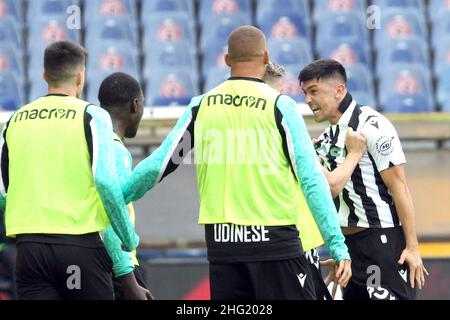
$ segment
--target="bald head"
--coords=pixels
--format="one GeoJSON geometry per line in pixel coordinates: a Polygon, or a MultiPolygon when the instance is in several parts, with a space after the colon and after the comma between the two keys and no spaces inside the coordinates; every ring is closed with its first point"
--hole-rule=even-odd
{"type": "Polygon", "coordinates": [[[263,61],[264,55],[267,54],[266,40],[263,32],[254,26],[247,25],[236,28],[231,34],[228,39],[228,47],[227,64],[232,65],[230,64],[241,62],[263,61]]]}

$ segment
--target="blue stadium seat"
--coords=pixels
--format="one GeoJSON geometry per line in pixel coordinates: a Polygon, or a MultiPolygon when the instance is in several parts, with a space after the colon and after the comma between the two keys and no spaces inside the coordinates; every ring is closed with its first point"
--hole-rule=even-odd
{"type": "Polygon", "coordinates": [[[441,76],[444,73],[449,70],[450,64],[450,37],[448,38],[443,40],[440,44],[434,51],[434,72],[437,77],[441,76]]]}
{"type": "Polygon", "coordinates": [[[270,37],[279,39],[284,38],[293,38],[302,37],[311,40],[311,33],[309,24],[306,18],[298,13],[294,11],[289,12],[285,14],[281,14],[275,11],[276,12],[267,12],[261,19],[257,20],[257,24],[269,39],[270,37]]]}
{"type": "Polygon", "coordinates": [[[212,89],[230,77],[230,69],[227,67],[210,67],[212,68],[208,69],[207,74],[205,78],[204,88],[204,92],[208,91],[212,89]]]}
{"type": "Polygon", "coordinates": [[[23,86],[14,74],[9,72],[0,72],[0,110],[16,110],[23,105],[23,86]]]}
{"type": "Polygon", "coordinates": [[[324,43],[318,53],[319,58],[330,58],[336,60],[340,62],[346,66],[356,64],[363,64],[369,68],[372,68],[371,50],[368,45],[361,44],[361,40],[356,39],[348,41],[343,41],[339,39],[330,39],[324,43]]]}
{"type": "Polygon", "coordinates": [[[195,80],[195,77],[191,74],[183,70],[173,69],[175,70],[160,69],[162,70],[156,70],[153,76],[147,80],[145,94],[147,103],[154,106],[171,105],[187,105],[190,101],[192,97],[198,94],[198,84],[195,80]]]}
{"type": "Polygon", "coordinates": [[[424,12],[424,8],[425,8],[423,0],[373,0],[372,4],[379,6],[382,10],[392,8],[412,8],[416,9],[421,12],[424,12]]]}
{"type": "Polygon", "coordinates": [[[376,49],[383,46],[386,41],[396,39],[406,39],[418,37],[426,41],[427,37],[427,31],[424,16],[422,12],[418,12],[416,9],[410,8],[404,8],[400,9],[396,8],[386,9],[382,10],[381,21],[382,29],[374,29],[374,45],[376,49]]]}
{"type": "Polygon", "coordinates": [[[225,61],[225,55],[228,51],[228,47],[227,47],[226,43],[213,42],[206,48],[202,52],[202,69],[203,77],[205,77],[209,69],[215,67],[227,68],[225,61]]]}
{"type": "Polygon", "coordinates": [[[350,12],[354,12],[360,14],[366,15],[367,4],[366,0],[313,0],[314,6],[314,12],[313,16],[316,23],[321,23],[324,17],[330,14],[337,14],[350,12]]]}
{"type": "Polygon", "coordinates": [[[17,23],[22,24],[23,22],[23,14],[22,5],[21,1],[13,0],[1,0],[0,3],[0,19],[1,19],[6,16],[12,16],[15,20],[17,23]]]}
{"type": "Polygon", "coordinates": [[[141,19],[143,20],[150,15],[156,12],[174,12],[178,11],[187,13],[193,16],[194,10],[193,0],[147,0],[142,2],[141,19]]]}
{"type": "Polygon", "coordinates": [[[305,66],[299,66],[299,68],[292,69],[286,68],[286,74],[283,76],[282,81],[283,84],[282,93],[287,95],[299,103],[305,103],[305,96],[300,86],[299,85],[298,77],[299,71],[305,66]]]}
{"type": "Polygon", "coordinates": [[[439,47],[441,43],[445,41],[450,38],[450,10],[446,11],[443,11],[437,15],[437,17],[432,20],[432,44],[435,49],[439,47]]]}
{"type": "Polygon", "coordinates": [[[438,103],[441,108],[442,111],[446,112],[450,112],[450,65],[448,65],[437,79],[437,96],[436,98],[438,103]]]}
{"type": "Polygon", "coordinates": [[[63,16],[67,19],[67,14],[66,9],[71,5],[79,5],[79,0],[28,0],[27,21],[29,24],[37,18],[41,19],[41,18],[45,17],[48,19],[58,18],[63,16]]]}
{"type": "Polygon", "coordinates": [[[92,20],[87,24],[86,38],[85,42],[88,44],[93,43],[100,43],[104,41],[129,41],[131,45],[137,46],[138,42],[137,35],[137,31],[127,16],[109,16],[105,17],[99,17],[98,19],[92,20]]]}
{"type": "Polygon", "coordinates": [[[359,64],[354,64],[346,66],[347,80],[347,87],[351,95],[353,96],[357,103],[364,105],[368,105],[375,108],[375,97],[373,83],[373,76],[371,71],[365,65],[359,64]]]}
{"type": "Polygon", "coordinates": [[[159,12],[148,16],[142,23],[143,31],[143,43],[149,42],[156,45],[160,42],[167,42],[186,41],[192,44],[195,44],[195,39],[194,26],[191,17],[182,12],[167,12],[169,13],[159,12]]]}
{"type": "Polygon", "coordinates": [[[394,64],[385,72],[384,77],[380,79],[379,91],[380,95],[379,98],[381,106],[385,112],[391,112],[395,113],[402,112],[426,112],[433,111],[434,107],[434,101],[432,93],[430,73],[428,69],[418,64],[400,64],[396,66],[394,64]]]}
{"type": "MultiPolygon", "coordinates": [[[[84,17],[85,25],[88,25],[91,20],[95,20],[99,18],[107,17],[111,17],[124,16],[128,17],[131,23],[135,23],[137,19],[136,0],[89,0],[84,2],[85,5],[84,10],[84,17]]],[[[147,1],[143,2],[146,3],[147,1]]]]}
{"type": "Polygon", "coordinates": [[[309,42],[301,38],[295,39],[268,39],[268,48],[271,60],[276,63],[288,68],[291,66],[297,68],[302,65],[305,65],[312,62],[313,60],[312,50],[310,46],[309,42]]]}
{"type": "Polygon", "coordinates": [[[302,24],[309,27],[311,23],[310,15],[310,11],[308,3],[308,0],[258,0],[256,10],[256,23],[261,26],[266,18],[272,15],[278,16],[278,18],[282,16],[287,16],[291,14],[291,13],[295,13],[296,17],[294,20],[298,19],[302,20],[302,24]]]}
{"type": "Polygon", "coordinates": [[[222,44],[227,43],[228,36],[233,30],[242,25],[250,24],[250,21],[247,16],[239,13],[231,15],[224,14],[219,16],[211,16],[204,21],[202,25],[201,48],[203,51],[207,47],[211,45],[212,41],[214,43],[222,44]]]}
{"type": "Polygon", "coordinates": [[[12,16],[4,16],[0,18],[0,43],[10,43],[14,45],[18,49],[22,49],[22,39],[18,24],[12,16]]]}
{"type": "Polygon", "coordinates": [[[321,23],[317,24],[316,35],[316,49],[319,53],[325,48],[330,41],[337,42],[338,40],[342,42],[360,43],[360,45],[364,46],[364,50],[368,50],[369,46],[368,35],[367,29],[365,25],[365,15],[355,12],[346,12],[348,13],[330,14],[323,17],[321,23]]]}
{"type": "Polygon", "coordinates": [[[144,62],[144,79],[151,77],[153,69],[162,67],[171,68],[176,68],[181,69],[186,68],[189,70],[196,70],[196,60],[190,45],[188,43],[180,41],[181,42],[164,42],[155,47],[150,46],[148,50],[145,50],[144,62]]]}
{"type": "Polygon", "coordinates": [[[88,57],[87,68],[93,71],[105,71],[114,72],[118,70],[133,70],[136,75],[139,69],[137,54],[136,50],[132,47],[126,45],[126,42],[104,42],[102,43],[92,44],[87,47],[89,53],[88,57]]]}
{"type": "Polygon", "coordinates": [[[428,11],[430,19],[430,21],[433,21],[433,19],[443,12],[448,11],[450,11],[450,2],[446,0],[429,0],[428,11]]]}
{"type": "Polygon", "coordinates": [[[0,72],[4,72],[8,71],[14,74],[18,77],[23,77],[24,73],[23,63],[21,54],[17,52],[13,45],[7,43],[5,44],[0,41],[0,72]]]}
{"type": "Polygon", "coordinates": [[[31,80],[30,85],[29,93],[27,101],[28,103],[40,97],[44,96],[48,94],[48,86],[44,79],[41,77],[40,79],[38,78],[31,80]]]}
{"type": "Polygon", "coordinates": [[[30,54],[43,48],[56,41],[63,40],[70,40],[79,43],[80,41],[80,34],[79,30],[73,29],[69,29],[66,24],[66,17],[49,20],[45,16],[41,18],[36,18],[30,26],[29,24],[28,47],[30,54]]]}
{"type": "Polygon", "coordinates": [[[377,56],[377,61],[376,74],[378,78],[382,77],[389,65],[401,63],[418,63],[423,65],[428,68],[430,63],[428,47],[427,43],[417,38],[408,38],[410,39],[391,40],[386,42],[379,48],[377,56]]]}
{"type": "Polygon", "coordinates": [[[199,18],[201,25],[205,21],[211,17],[214,17],[222,15],[233,15],[235,14],[244,15],[251,24],[252,19],[251,0],[204,0],[199,2],[199,18]]]}

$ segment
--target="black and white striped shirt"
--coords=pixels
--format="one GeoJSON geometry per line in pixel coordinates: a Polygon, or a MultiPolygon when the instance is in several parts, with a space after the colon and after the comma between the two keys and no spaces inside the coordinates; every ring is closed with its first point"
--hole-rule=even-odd
{"type": "Polygon", "coordinates": [[[315,147],[317,153],[324,161],[324,165],[330,172],[343,163],[346,155],[345,140],[348,127],[352,127],[354,131],[362,133],[367,138],[367,151],[360,160],[351,177],[338,197],[334,199],[339,216],[341,227],[350,227],[354,226],[370,228],[387,228],[401,225],[400,223],[393,200],[386,186],[381,177],[380,172],[391,167],[405,163],[405,157],[396,130],[388,119],[370,107],[357,105],[349,93],[338,108],[343,113],[337,125],[331,125],[321,134],[315,147]]]}

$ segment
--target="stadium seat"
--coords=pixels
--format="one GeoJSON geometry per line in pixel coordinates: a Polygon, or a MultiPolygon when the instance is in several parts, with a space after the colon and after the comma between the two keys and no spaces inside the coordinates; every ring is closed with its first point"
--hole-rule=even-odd
{"type": "Polygon", "coordinates": [[[227,68],[221,67],[211,67],[208,71],[206,76],[205,79],[204,88],[204,92],[208,91],[212,89],[230,77],[230,70],[227,66],[227,68]]]}
{"type": "Polygon", "coordinates": [[[450,11],[450,2],[446,0],[429,0],[428,11],[430,19],[430,21],[433,21],[433,19],[443,12],[448,11],[450,11]]]}
{"type": "Polygon", "coordinates": [[[21,1],[13,0],[1,0],[0,3],[0,19],[4,18],[6,16],[10,16],[14,18],[16,22],[20,25],[23,23],[23,14],[22,5],[21,1]]]}
{"type": "Polygon", "coordinates": [[[15,20],[12,16],[4,16],[0,18],[0,43],[9,43],[13,44],[15,48],[20,49],[22,48],[22,39],[18,23],[15,20]]]}
{"type": "Polygon", "coordinates": [[[299,68],[294,69],[290,69],[286,68],[286,72],[282,79],[283,86],[282,91],[282,93],[287,95],[289,96],[297,102],[300,103],[305,103],[305,96],[303,92],[303,91],[299,85],[298,77],[299,71],[305,66],[299,66],[299,68]]]}
{"type": "Polygon", "coordinates": [[[6,71],[14,73],[16,76],[21,77],[24,75],[24,71],[22,57],[21,53],[16,50],[12,44],[0,42],[0,72],[4,72],[6,71]]]}
{"type": "Polygon", "coordinates": [[[41,75],[41,78],[34,78],[30,83],[29,93],[28,97],[27,102],[28,103],[40,97],[47,95],[48,91],[48,86],[44,79],[43,79],[41,75]]]}
{"type": "Polygon", "coordinates": [[[185,71],[176,69],[172,70],[163,69],[158,72],[156,71],[152,77],[148,79],[145,92],[147,103],[152,106],[175,105],[187,105],[190,101],[192,97],[198,94],[198,83],[196,83],[193,75],[185,71]]]}
{"type": "Polygon", "coordinates": [[[450,10],[446,10],[448,11],[443,11],[436,16],[437,17],[432,20],[432,44],[435,49],[439,47],[441,43],[450,39],[450,10]]]}
{"type": "Polygon", "coordinates": [[[148,16],[157,12],[175,12],[177,11],[187,13],[193,17],[194,9],[193,0],[147,0],[142,2],[141,19],[144,20],[148,16]]]}
{"type": "Polygon", "coordinates": [[[438,47],[434,50],[434,72],[437,77],[441,76],[444,73],[448,71],[448,67],[450,66],[450,37],[447,39],[442,41],[438,47]]]}
{"type": "Polygon", "coordinates": [[[66,9],[71,5],[79,5],[79,1],[75,0],[28,0],[27,23],[32,23],[36,18],[41,19],[44,17],[47,19],[53,19],[63,17],[67,18],[67,14],[66,9]]]}
{"type": "MultiPolygon", "coordinates": [[[[136,0],[89,0],[84,2],[85,6],[84,11],[84,17],[85,25],[88,25],[91,20],[95,20],[99,18],[123,16],[128,17],[131,23],[135,23],[137,20],[136,4],[136,0]]],[[[148,1],[144,1],[145,4],[148,1]]]]}
{"type": "Polygon", "coordinates": [[[374,44],[375,48],[379,48],[384,45],[386,41],[396,39],[406,39],[418,37],[426,41],[427,37],[427,31],[425,23],[425,19],[423,13],[411,8],[404,8],[400,9],[396,8],[384,9],[381,16],[381,24],[383,28],[374,30],[374,44]]]}
{"type": "Polygon", "coordinates": [[[314,20],[317,24],[324,20],[322,19],[330,14],[336,14],[352,12],[365,15],[366,13],[367,5],[366,0],[314,0],[314,15],[313,13],[314,20]]]}
{"type": "Polygon", "coordinates": [[[302,37],[308,39],[310,42],[311,36],[310,26],[307,21],[302,15],[296,12],[292,11],[282,15],[278,12],[267,12],[261,19],[257,20],[257,24],[258,24],[260,28],[268,38],[272,37],[277,39],[288,38],[293,38],[302,37]]]}
{"type": "Polygon", "coordinates": [[[428,47],[427,43],[417,38],[410,38],[406,39],[392,40],[386,42],[384,45],[379,48],[377,56],[377,61],[376,74],[379,79],[382,76],[391,64],[406,63],[410,63],[414,64],[417,63],[422,64],[427,68],[429,68],[430,63],[428,47]]]}
{"type": "Polygon", "coordinates": [[[437,80],[437,94],[436,99],[438,104],[441,108],[442,111],[446,112],[450,112],[450,62],[442,71],[440,75],[438,75],[437,80]]]}
{"type": "Polygon", "coordinates": [[[194,26],[192,21],[192,17],[181,12],[160,12],[149,15],[142,23],[143,31],[143,43],[152,43],[156,45],[160,42],[166,42],[186,41],[194,45],[195,41],[194,26]]]}
{"type": "Polygon", "coordinates": [[[228,48],[226,44],[217,42],[214,42],[208,46],[202,53],[202,71],[203,77],[206,77],[206,73],[207,73],[209,69],[215,67],[228,68],[225,62],[225,55],[228,51],[228,48]]]}
{"type": "Polygon", "coordinates": [[[363,64],[369,68],[372,68],[371,51],[369,45],[363,45],[360,40],[343,41],[339,39],[330,39],[322,45],[321,50],[318,51],[318,57],[322,59],[323,58],[330,58],[338,61],[346,66],[356,64],[363,64]]]}
{"type": "Polygon", "coordinates": [[[336,42],[338,41],[355,43],[359,42],[364,48],[364,50],[368,50],[369,46],[368,35],[367,29],[364,23],[365,22],[364,15],[356,12],[346,12],[348,13],[330,14],[322,18],[323,21],[317,25],[316,34],[316,50],[321,53],[330,41],[336,42]]]}
{"type": "Polygon", "coordinates": [[[365,65],[359,64],[355,64],[346,66],[347,80],[347,87],[351,95],[352,95],[356,102],[362,105],[367,105],[376,108],[375,102],[375,98],[373,82],[373,76],[370,70],[365,65]]]}
{"type": "Polygon", "coordinates": [[[251,0],[204,0],[199,2],[199,20],[202,25],[205,21],[211,17],[214,17],[222,15],[232,15],[237,14],[245,16],[245,17],[250,23],[252,19],[251,0]]]}
{"type": "Polygon", "coordinates": [[[126,45],[126,43],[116,42],[118,43],[110,42],[105,42],[101,43],[93,44],[91,46],[87,46],[88,52],[89,52],[87,66],[89,70],[114,72],[117,70],[134,70],[133,73],[137,74],[139,69],[136,49],[126,45]]]}
{"type": "Polygon", "coordinates": [[[107,16],[105,17],[100,17],[94,20],[87,24],[86,38],[85,42],[88,44],[95,43],[100,43],[104,41],[129,41],[131,45],[137,46],[138,42],[137,37],[137,31],[135,28],[136,25],[130,24],[130,19],[126,16],[107,16]]]}
{"type": "Polygon", "coordinates": [[[311,22],[310,15],[310,11],[308,3],[308,0],[258,0],[256,10],[256,23],[261,26],[263,24],[264,20],[273,15],[277,16],[279,18],[282,16],[288,16],[292,13],[296,13],[296,17],[294,20],[298,19],[302,21],[302,23],[309,28],[311,22]]]}
{"type": "Polygon", "coordinates": [[[248,17],[240,13],[236,13],[231,15],[225,14],[218,16],[211,16],[205,20],[201,26],[202,30],[201,41],[200,40],[202,50],[211,45],[211,43],[217,43],[218,45],[222,45],[227,42],[228,37],[233,30],[242,25],[246,25],[251,23],[248,17]]]}
{"type": "Polygon", "coordinates": [[[421,12],[424,12],[424,8],[425,8],[423,0],[372,0],[372,4],[377,6],[381,8],[381,10],[392,8],[411,8],[416,9],[421,12]]]}
{"type": "Polygon", "coordinates": [[[150,46],[149,50],[145,50],[144,62],[144,80],[152,75],[152,69],[164,67],[171,68],[177,68],[181,69],[186,68],[192,70],[196,70],[196,61],[194,53],[191,49],[191,47],[188,43],[180,41],[181,42],[164,42],[155,47],[150,46]]]}
{"type": "Polygon", "coordinates": [[[0,110],[16,110],[23,105],[23,86],[17,78],[13,73],[5,72],[0,72],[0,110]]]}
{"type": "Polygon", "coordinates": [[[47,17],[43,17],[35,19],[33,23],[29,27],[28,44],[28,48],[31,54],[36,51],[40,50],[48,45],[53,42],[63,40],[70,40],[79,43],[80,41],[80,35],[79,30],[73,29],[69,29],[66,24],[66,17],[51,20],[47,20],[47,17]]]}
{"type": "Polygon", "coordinates": [[[304,39],[300,38],[294,39],[272,39],[272,38],[268,40],[268,47],[271,60],[276,63],[288,68],[297,68],[303,65],[303,66],[313,61],[312,49],[311,48],[309,42],[304,39]]]}
{"type": "Polygon", "coordinates": [[[429,70],[422,65],[416,64],[400,64],[396,66],[392,66],[385,72],[384,77],[380,79],[379,91],[380,93],[379,100],[384,112],[391,112],[395,113],[402,112],[428,112],[434,110],[434,100],[432,95],[431,80],[429,70]]]}

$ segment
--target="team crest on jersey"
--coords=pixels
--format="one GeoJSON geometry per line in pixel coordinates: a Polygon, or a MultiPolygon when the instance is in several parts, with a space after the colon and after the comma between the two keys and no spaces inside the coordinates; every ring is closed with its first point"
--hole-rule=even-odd
{"type": "Polygon", "coordinates": [[[376,148],[379,154],[380,153],[382,155],[387,155],[391,154],[393,150],[393,146],[392,141],[394,138],[394,137],[381,136],[377,141],[376,144],[376,148]]]}

